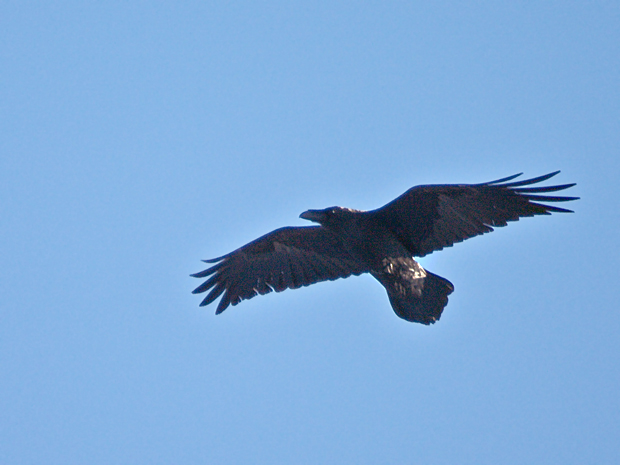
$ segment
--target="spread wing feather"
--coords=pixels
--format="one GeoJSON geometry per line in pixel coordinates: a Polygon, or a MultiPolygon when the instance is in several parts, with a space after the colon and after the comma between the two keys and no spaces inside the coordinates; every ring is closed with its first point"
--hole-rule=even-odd
{"type": "Polygon", "coordinates": [[[368,271],[365,267],[347,253],[339,239],[327,229],[317,226],[308,227],[286,227],[273,231],[226,255],[205,262],[215,264],[204,271],[191,275],[196,278],[209,278],[192,292],[196,294],[210,291],[200,305],[205,306],[222,296],[215,314],[223,312],[229,305],[235,305],[244,300],[274,291],[278,292],[310,285],[322,281],[333,280],[359,274],[368,271]]]}
{"type": "Polygon", "coordinates": [[[371,212],[375,216],[392,231],[414,256],[423,256],[475,236],[493,231],[493,227],[504,226],[510,221],[516,221],[520,218],[537,215],[547,215],[553,212],[572,212],[570,210],[537,202],[564,202],[578,199],[578,197],[552,196],[540,195],[567,189],[576,184],[569,184],[541,187],[524,187],[544,181],[560,173],[557,171],[543,176],[516,182],[510,182],[522,173],[498,180],[480,184],[416,186],[385,206],[371,212]]]}

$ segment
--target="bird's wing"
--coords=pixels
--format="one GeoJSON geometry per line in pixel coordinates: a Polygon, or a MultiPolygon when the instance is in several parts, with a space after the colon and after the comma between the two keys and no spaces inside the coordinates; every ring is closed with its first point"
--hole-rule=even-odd
{"type": "Polygon", "coordinates": [[[192,292],[196,294],[211,290],[200,305],[206,306],[223,294],[215,314],[223,312],[230,304],[235,305],[244,300],[273,291],[280,292],[288,288],[293,289],[323,281],[347,277],[351,275],[359,275],[367,270],[344,250],[340,241],[334,234],[320,226],[286,227],[273,231],[226,255],[204,262],[216,264],[206,270],[192,275],[198,278],[211,277],[192,292]]]}
{"type": "Polygon", "coordinates": [[[542,176],[518,182],[509,182],[521,174],[481,184],[461,185],[430,185],[413,187],[395,200],[380,208],[369,213],[374,215],[393,232],[414,256],[423,256],[475,236],[493,231],[493,227],[504,226],[510,221],[516,221],[523,216],[546,215],[552,212],[572,212],[569,210],[545,204],[549,202],[561,202],[579,199],[572,197],[541,195],[566,189],[576,184],[569,184],[541,187],[524,187],[544,181],[556,175],[559,171],[542,176]]]}

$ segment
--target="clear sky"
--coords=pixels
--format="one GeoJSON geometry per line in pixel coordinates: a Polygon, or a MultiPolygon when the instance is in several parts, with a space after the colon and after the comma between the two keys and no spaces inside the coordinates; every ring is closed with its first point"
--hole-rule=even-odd
{"type": "Polygon", "coordinates": [[[215,463],[620,464],[620,349],[618,180],[620,176],[620,3],[611,1],[469,2],[374,1],[252,2],[31,2],[6,0],[0,10],[0,464],[215,463]],[[520,172],[531,177],[562,169],[558,183],[578,182],[567,194],[582,197],[570,205],[577,213],[527,219],[424,258],[421,264],[456,285],[440,322],[429,327],[400,320],[392,311],[383,288],[368,275],[252,299],[215,317],[215,305],[201,309],[189,274],[205,269],[199,260],[222,255],[280,226],[305,224],[298,216],[305,209],[341,205],[361,209],[377,208],[416,184],[484,182],[520,172]]]}

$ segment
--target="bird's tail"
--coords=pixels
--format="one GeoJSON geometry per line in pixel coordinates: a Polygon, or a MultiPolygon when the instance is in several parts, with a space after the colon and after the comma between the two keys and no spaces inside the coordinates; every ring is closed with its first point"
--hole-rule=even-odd
{"type": "Polygon", "coordinates": [[[383,285],[387,291],[390,302],[394,311],[399,317],[412,322],[416,322],[428,325],[434,323],[439,320],[443,310],[448,302],[448,295],[452,293],[454,289],[453,285],[447,280],[423,269],[425,276],[416,278],[415,280],[405,277],[396,280],[394,276],[375,276],[383,285]]]}

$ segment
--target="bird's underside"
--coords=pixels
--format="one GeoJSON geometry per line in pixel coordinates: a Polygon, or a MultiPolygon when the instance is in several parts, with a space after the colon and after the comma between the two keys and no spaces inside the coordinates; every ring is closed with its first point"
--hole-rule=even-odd
{"type": "Polygon", "coordinates": [[[369,273],[385,287],[393,309],[398,316],[408,321],[430,324],[438,320],[454,287],[450,282],[422,268],[412,257],[421,257],[472,237],[493,231],[493,227],[503,226],[522,217],[572,211],[546,203],[576,200],[578,197],[547,195],[574,186],[570,184],[541,187],[529,187],[555,176],[558,172],[519,182],[510,182],[521,174],[482,184],[416,186],[383,207],[370,211],[360,211],[339,207],[305,211],[300,217],[319,224],[315,226],[279,228],[228,254],[205,262],[213,265],[207,270],[191,275],[198,278],[209,278],[192,292],[209,292],[200,305],[208,305],[221,296],[216,315],[230,306],[259,295],[307,286],[319,282],[369,273]]]}

